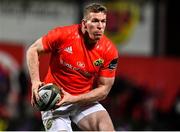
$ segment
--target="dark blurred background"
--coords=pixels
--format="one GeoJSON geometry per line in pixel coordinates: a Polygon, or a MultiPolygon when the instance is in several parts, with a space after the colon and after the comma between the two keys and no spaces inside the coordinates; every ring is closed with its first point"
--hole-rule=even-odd
{"type": "MultiPolygon", "coordinates": [[[[116,130],[130,131],[133,130],[174,130],[179,131],[180,113],[180,53],[180,41],[179,36],[180,30],[179,21],[180,14],[178,10],[179,6],[176,1],[164,0],[93,0],[32,0],[0,0],[0,131],[39,131],[44,130],[39,112],[33,109],[30,104],[31,86],[26,64],[25,54],[28,47],[37,39],[46,33],[51,29],[58,26],[68,25],[81,22],[82,12],[84,5],[94,2],[104,3],[108,9],[108,17],[106,34],[117,46],[120,55],[118,68],[115,82],[109,96],[105,100],[101,102],[108,111],[113,121],[116,130]]],[[[47,64],[48,56],[44,56],[40,61],[41,77],[43,79],[47,70],[47,65],[41,64],[47,64]]],[[[79,130],[76,125],[72,124],[74,130],[79,130]]]]}

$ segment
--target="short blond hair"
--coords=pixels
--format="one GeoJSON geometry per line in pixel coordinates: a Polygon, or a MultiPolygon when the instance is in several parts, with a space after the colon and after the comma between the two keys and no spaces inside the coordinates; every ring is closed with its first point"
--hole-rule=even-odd
{"type": "Polygon", "coordinates": [[[107,8],[101,4],[97,3],[92,3],[90,4],[86,6],[85,6],[83,14],[84,18],[90,13],[92,12],[95,13],[103,12],[103,13],[107,14],[107,8]]]}

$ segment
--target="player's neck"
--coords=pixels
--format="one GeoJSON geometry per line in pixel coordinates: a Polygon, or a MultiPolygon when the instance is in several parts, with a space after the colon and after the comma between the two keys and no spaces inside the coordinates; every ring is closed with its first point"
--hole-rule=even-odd
{"type": "Polygon", "coordinates": [[[82,27],[81,26],[81,30],[84,37],[82,38],[84,38],[84,42],[88,45],[94,46],[95,44],[96,46],[97,40],[94,40],[90,38],[88,32],[82,27]]]}
{"type": "Polygon", "coordinates": [[[97,40],[94,40],[90,38],[88,32],[85,32],[84,37],[85,42],[89,45],[95,45],[97,42],[97,40]]]}

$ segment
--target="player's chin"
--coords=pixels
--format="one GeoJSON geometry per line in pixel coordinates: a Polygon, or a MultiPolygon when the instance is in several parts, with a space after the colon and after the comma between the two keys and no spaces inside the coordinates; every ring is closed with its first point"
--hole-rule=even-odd
{"type": "Polygon", "coordinates": [[[99,36],[95,36],[94,39],[95,40],[97,41],[101,39],[102,36],[98,35],[99,36]]]}

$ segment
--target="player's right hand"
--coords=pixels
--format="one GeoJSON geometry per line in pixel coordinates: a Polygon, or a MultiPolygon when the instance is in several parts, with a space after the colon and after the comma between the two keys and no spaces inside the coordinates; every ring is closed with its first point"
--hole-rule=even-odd
{"type": "Polygon", "coordinates": [[[32,89],[31,100],[31,104],[34,108],[35,104],[35,99],[37,102],[40,98],[38,93],[38,89],[45,84],[44,83],[44,82],[39,81],[36,81],[32,82],[32,89]]]}

